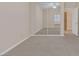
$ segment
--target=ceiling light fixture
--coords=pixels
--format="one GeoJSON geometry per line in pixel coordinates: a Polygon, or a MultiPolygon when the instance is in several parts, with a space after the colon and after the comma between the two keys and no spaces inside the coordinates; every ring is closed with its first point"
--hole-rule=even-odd
{"type": "Polygon", "coordinates": [[[55,9],[56,8],[61,4],[57,2],[48,2],[50,3],[45,2],[40,4],[42,5],[41,6],[44,8],[50,8],[51,7],[55,9]]]}

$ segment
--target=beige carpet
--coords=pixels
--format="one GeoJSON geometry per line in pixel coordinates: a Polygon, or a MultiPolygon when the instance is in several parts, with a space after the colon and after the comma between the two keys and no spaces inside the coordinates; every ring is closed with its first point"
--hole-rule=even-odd
{"type": "Polygon", "coordinates": [[[68,34],[63,37],[55,36],[35,36],[31,37],[27,40],[25,41],[21,44],[12,50],[5,54],[3,55],[6,56],[79,56],[79,37],[77,37],[71,34],[68,34]]]}
{"type": "Polygon", "coordinates": [[[44,28],[42,29],[35,34],[36,35],[60,35],[60,28],[44,28]]]}

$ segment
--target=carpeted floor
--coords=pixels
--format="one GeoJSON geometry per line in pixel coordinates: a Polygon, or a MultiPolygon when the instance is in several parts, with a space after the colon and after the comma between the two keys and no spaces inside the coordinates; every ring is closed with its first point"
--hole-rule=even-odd
{"type": "Polygon", "coordinates": [[[2,56],[79,56],[79,37],[77,37],[71,34],[67,34],[64,36],[33,36],[28,39],[13,49],[2,56]]]}
{"type": "Polygon", "coordinates": [[[58,28],[44,28],[42,29],[38,32],[34,35],[60,35],[60,29],[58,28]]]}

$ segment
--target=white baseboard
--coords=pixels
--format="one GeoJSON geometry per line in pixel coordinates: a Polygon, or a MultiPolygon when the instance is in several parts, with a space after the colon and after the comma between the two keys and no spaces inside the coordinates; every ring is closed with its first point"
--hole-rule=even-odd
{"type": "Polygon", "coordinates": [[[20,44],[32,36],[33,36],[33,34],[29,36],[15,44],[6,50],[4,52],[0,53],[0,57],[1,56],[8,52],[20,44]]]}
{"type": "Polygon", "coordinates": [[[31,35],[34,36],[65,36],[63,35],[31,35]]]}
{"type": "Polygon", "coordinates": [[[59,35],[62,36],[64,36],[64,34],[59,35]]]}

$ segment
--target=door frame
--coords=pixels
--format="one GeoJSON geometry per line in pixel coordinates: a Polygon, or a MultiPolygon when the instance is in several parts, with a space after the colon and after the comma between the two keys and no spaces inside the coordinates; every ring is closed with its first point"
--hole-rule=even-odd
{"type": "Polygon", "coordinates": [[[64,11],[64,33],[67,29],[67,13],[68,12],[64,11]]]}
{"type": "MultiPolygon", "coordinates": [[[[72,17],[71,22],[72,22],[72,26],[76,23],[74,21],[75,21],[74,19],[76,19],[76,22],[79,22],[78,20],[78,8],[73,8],[73,9],[71,9],[71,12],[72,14],[71,14],[72,15],[71,17],[72,17]],[[73,18],[74,16],[75,18],[73,18]],[[74,24],[73,23],[74,22],[74,24]],[[75,13],[76,13],[76,14],[75,13]],[[75,15],[74,14],[75,14],[75,15]],[[74,20],[74,21],[73,20],[74,20]]],[[[78,31],[79,29],[78,28],[79,26],[78,25],[75,25],[74,27],[72,27],[72,31],[71,32],[72,32],[72,34],[76,35],[77,36],[79,35],[78,31]]],[[[64,24],[63,24],[64,25],[64,29],[65,29],[65,15],[64,15],[64,24]]],[[[64,14],[66,11],[64,11],[64,14]]],[[[64,30],[64,33],[65,33],[65,30],[64,30]]],[[[78,24],[78,23],[77,23],[78,24]]]]}
{"type": "Polygon", "coordinates": [[[72,18],[72,33],[77,36],[79,35],[79,33],[78,33],[78,27],[79,27],[78,25],[78,10],[79,8],[74,8],[74,10],[73,10],[73,17],[74,17],[74,14],[75,14],[75,18],[72,18]],[[75,13],[76,13],[76,14],[75,13]],[[75,20],[76,19],[76,20],[75,20]],[[75,20],[75,21],[74,20],[75,20]],[[74,23],[74,24],[73,24],[74,23]],[[75,25],[75,26],[74,25],[75,25]],[[74,26],[74,27],[73,27],[74,26]]]}

